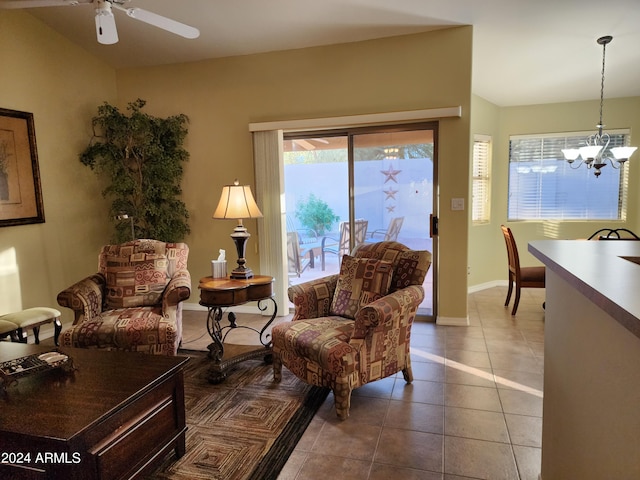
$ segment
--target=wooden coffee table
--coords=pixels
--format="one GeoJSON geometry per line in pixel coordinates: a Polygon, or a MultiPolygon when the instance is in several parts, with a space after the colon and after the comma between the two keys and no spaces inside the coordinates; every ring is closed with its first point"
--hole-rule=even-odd
{"type": "Polygon", "coordinates": [[[226,377],[226,370],[237,363],[250,359],[264,357],[267,362],[271,360],[271,340],[267,330],[277,315],[277,305],[274,297],[273,286],[274,278],[270,276],[257,275],[249,279],[214,278],[210,277],[201,278],[199,283],[200,295],[200,304],[208,308],[207,325],[207,330],[213,341],[208,347],[210,357],[213,361],[208,374],[208,380],[214,384],[224,381],[226,377]],[[240,305],[256,300],[259,311],[265,311],[267,307],[266,301],[271,301],[273,308],[273,313],[265,325],[259,330],[236,322],[235,314],[229,314],[229,325],[222,325],[223,309],[232,306],[240,305]],[[225,343],[225,338],[230,331],[237,328],[253,330],[262,345],[235,345],[225,343]]]}
{"type": "MultiPolygon", "coordinates": [[[[23,377],[0,393],[0,478],[23,479],[126,479],[139,477],[148,472],[173,449],[180,458],[185,452],[185,414],[183,369],[189,357],[156,356],[137,353],[101,351],[85,349],[57,348],[72,359],[76,370],[69,372],[58,369],[23,377]]],[[[0,342],[0,362],[53,349],[37,345],[0,342]]]]}

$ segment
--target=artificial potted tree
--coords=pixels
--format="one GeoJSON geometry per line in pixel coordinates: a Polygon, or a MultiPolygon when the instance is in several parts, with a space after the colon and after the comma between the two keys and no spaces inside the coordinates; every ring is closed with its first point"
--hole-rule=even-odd
{"type": "Polygon", "coordinates": [[[90,144],[80,155],[80,161],[106,180],[107,185],[101,194],[112,201],[109,216],[115,227],[114,241],[119,244],[132,238],[148,238],[169,242],[181,241],[190,230],[187,221],[189,215],[185,205],[180,199],[183,165],[189,155],[182,145],[187,133],[188,118],[182,114],[161,118],[142,112],[146,101],[138,99],[128,104],[128,116],[106,102],[98,108],[98,115],[92,119],[94,135],[90,144]],[[128,218],[133,223],[118,221],[119,218],[128,218]]]}

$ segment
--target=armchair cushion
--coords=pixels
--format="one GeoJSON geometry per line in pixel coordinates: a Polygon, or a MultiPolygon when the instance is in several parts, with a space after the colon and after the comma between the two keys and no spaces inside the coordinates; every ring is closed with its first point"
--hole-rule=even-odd
{"type": "MultiPolygon", "coordinates": [[[[342,376],[355,372],[355,350],[349,343],[354,330],[354,321],[335,316],[316,318],[292,322],[291,328],[281,327],[281,332],[288,350],[296,356],[305,357],[329,372],[333,375],[342,376]]],[[[307,376],[306,368],[309,363],[305,362],[295,373],[300,374],[303,378],[307,376]]],[[[277,324],[274,329],[280,328],[277,324]]]]}
{"type": "Polygon", "coordinates": [[[148,353],[168,355],[174,354],[174,347],[177,343],[178,332],[176,326],[176,322],[164,317],[160,307],[150,308],[145,307],[125,308],[106,311],[99,317],[100,321],[84,322],[74,329],[65,331],[63,345],[84,348],[129,349],[134,345],[146,345],[142,350],[148,353]]]}
{"type": "Polygon", "coordinates": [[[158,304],[170,277],[168,271],[168,261],[166,244],[159,242],[151,242],[137,241],[119,245],[110,245],[103,247],[100,257],[99,271],[105,275],[106,281],[106,306],[111,309],[132,307],[158,304]]]}
{"type": "Polygon", "coordinates": [[[397,258],[390,289],[392,291],[403,289],[411,285],[419,285],[423,284],[431,262],[431,252],[427,251],[415,251],[411,250],[400,253],[397,258]]]}
{"type": "Polygon", "coordinates": [[[391,262],[368,258],[356,258],[345,254],[342,260],[341,268],[331,306],[330,314],[347,318],[354,319],[360,308],[384,296],[388,293],[393,273],[393,266],[391,262]]]}

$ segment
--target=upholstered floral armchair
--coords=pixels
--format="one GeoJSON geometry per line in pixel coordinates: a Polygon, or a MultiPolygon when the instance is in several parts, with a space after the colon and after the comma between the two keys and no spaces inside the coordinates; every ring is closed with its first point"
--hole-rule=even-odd
{"type": "Polygon", "coordinates": [[[360,245],[349,255],[342,257],[341,273],[290,287],[287,294],[296,307],[292,321],[279,323],[272,330],[274,381],[281,381],[282,365],[308,384],[332,388],[335,399],[336,412],[339,418],[346,419],[349,415],[350,399],[352,390],[368,383],[402,372],[407,383],[413,380],[410,358],[410,332],[418,307],[424,298],[423,282],[431,263],[431,253],[427,251],[414,251],[396,241],[360,245]]]}
{"type": "Polygon", "coordinates": [[[59,305],[74,310],[75,320],[72,327],[62,332],[60,342],[61,346],[96,348],[142,352],[163,355],[172,355],[176,353],[182,337],[182,315],[181,302],[190,297],[191,279],[187,269],[188,247],[185,243],[166,243],[154,240],[141,239],[118,245],[107,245],[102,248],[99,256],[97,273],[86,278],[59,293],[57,298],[59,305]]]}

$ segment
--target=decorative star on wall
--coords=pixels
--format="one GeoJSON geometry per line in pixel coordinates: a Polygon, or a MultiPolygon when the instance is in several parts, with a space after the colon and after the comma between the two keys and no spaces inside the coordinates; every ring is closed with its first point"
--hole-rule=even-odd
{"type": "Polygon", "coordinates": [[[384,183],[386,183],[389,181],[393,181],[398,184],[397,177],[397,176],[400,172],[401,174],[401,170],[394,170],[392,165],[391,166],[391,163],[386,171],[382,170],[379,172],[386,176],[384,183]]]}
{"type": "Polygon", "coordinates": [[[390,188],[387,190],[383,190],[383,193],[387,194],[385,200],[392,199],[396,200],[395,194],[399,192],[390,188]]]}
{"type": "Polygon", "coordinates": [[[389,214],[390,213],[391,213],[395,211],[395,205],[390,205],[392,206],[387,206],[386,208],[389,214]]]}

